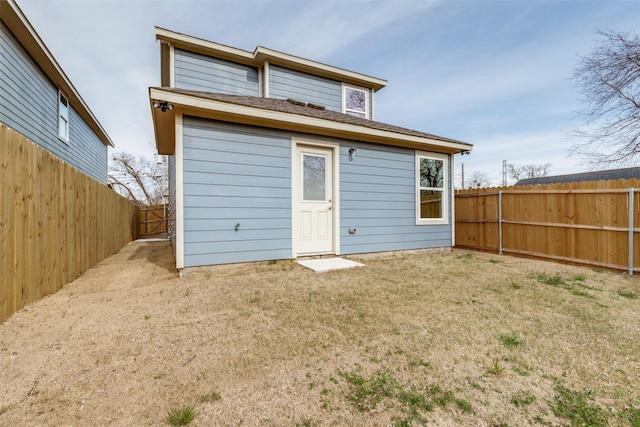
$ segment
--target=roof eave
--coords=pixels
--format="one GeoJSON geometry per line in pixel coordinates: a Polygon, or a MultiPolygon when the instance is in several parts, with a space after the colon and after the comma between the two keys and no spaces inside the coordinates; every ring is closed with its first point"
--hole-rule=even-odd
{"type": "Polygon", "coordinates": [[[0,18],[10,30],[51,81],[62,90],[69,102],[75,110],[95,133],[104,145],[114,147],[113,143],[108,135],[91,111],[44,43],[14,0],[0,0],[0,18]]]}
{"type": "Polygon", "coordinates": [[[150,105],[152,116],[157,152],[161,155],[171,155],[175,153],[175,117],[176,110],[174,109],[164,111],[160,108],[154,108],[154,99],[150,98],[150,105]]]}
{"type": "Polygon", "coordinates": [[[371,88],[377,91],[387,85],[386,80],[347,70],[259,46],[252,52],[224,45],[162,28],[156,26],[156,39],[169,43],[175,47],[235,62],[260,68],[266,63],[271,63],[299,71],[306,72],[332,79],[371,88]]]}
{"type": "Polygon", "coordinates": [[[166,131],[172,126],[164,121],[175,122],[175,109],[181,110],[183,114],[241,124],[251,125],[358,141],[363,141],[385,145],[448,153],[469,152],[472,148],[472,144],[442,139],[422,137],[385,130],[375,129],[360,125],[336,122],[331,120],[247,106],[168,91],[158,88],[150,88],[150,102],[163,101],[173,105],[174,109],[163,112],[158,108],[152,108],[156,138],[157,149],[160,154],[173,154],[175,146],[175,131],[166,131]]]}
{"type": "Polygon", "coordinates": [[[277,51],[260,46],[258,46],[254,52],[255,59],[261,64],[267,62],[304,72],[308,72],[325,77],[349,83],[372,88],[375,92],[381,89],[388,85],[386,80],[331,66],[277,51]]]}

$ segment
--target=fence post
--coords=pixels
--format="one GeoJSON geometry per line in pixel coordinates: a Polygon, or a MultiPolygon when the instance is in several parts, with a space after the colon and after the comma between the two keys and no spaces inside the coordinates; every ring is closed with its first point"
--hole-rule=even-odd
{"type": "Polygon", "coordinates": [[[499,237],[499,254],[502,255],[503,251],[502,229],[502,197],[503,193],[501,189],[498,193],[498,223],[499,231],[498,229],[499,237]]]}
{"type": "Polygon", "coordinates": [[[629,189],[628,206],[628,225],[629,229],[628,236],[628,274],[633,276],[634,270],[634,195],[635,191],[634,187],[629,189]]]}

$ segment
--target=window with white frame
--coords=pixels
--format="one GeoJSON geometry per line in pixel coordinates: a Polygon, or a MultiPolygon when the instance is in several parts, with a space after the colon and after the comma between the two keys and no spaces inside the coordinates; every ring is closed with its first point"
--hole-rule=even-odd
{"type": "Polygon", "coordinates": [[[443,224],[448,224],[448,190],[449,186],[448,169],[449,156],[444,154],[421,152],[416,152],[415,162],[416,186],[416,225],[443,224]]]}
{"type": "Polygon", "coordinates": [[[363,118],[370,119],[369,108],[369,93],[367,89],[355,86],[343,85],[343,112],[350,115],[363,118]]]}
{"type": "Polygon", "coordinates": [[[69,142],[69,106],[67,98],[59,90],[58,95],[58,138],[59,138],[66,142],[69,142]]]}

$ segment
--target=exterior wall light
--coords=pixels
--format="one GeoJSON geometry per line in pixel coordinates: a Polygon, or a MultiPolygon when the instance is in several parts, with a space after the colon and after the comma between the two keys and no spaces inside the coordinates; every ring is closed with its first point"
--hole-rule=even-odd
{"type": "Polygon", "coordinates": [[[173,105],[165,101],[154,101],[152,105],[153,105],[153,108],[160,108],[162,112],[166,112],[167,110],[171,110],[173,109],[173,105]]]}

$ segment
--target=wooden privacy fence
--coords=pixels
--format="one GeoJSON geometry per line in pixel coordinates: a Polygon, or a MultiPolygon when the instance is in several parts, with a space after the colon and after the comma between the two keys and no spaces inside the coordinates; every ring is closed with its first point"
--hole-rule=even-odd
{"type": "Polygon", "coordinates": [[[0,124],[0,322],[26,305],[56,291],[108,256],[113,254],[136,237],[137,219],[137,209],[133,204],[110,189],[65,163],[6,126],[0,124]]]}
{"type": "Polygon", "coordinates": [[[168,230],[167,223],[168,225],[167,205],[163,204],[158,205],[144,206],[140,207],[139,224],[139,230],[138,234],[140,238],[165,236],[168,230]]]}
{"type": "Polygon", "coordinates": [[[570,183],[467,190],[456,191],[455,201],[456,246],[565,261],[627,271],[630,275],[640,270],[640,179],[570,183]]]}

